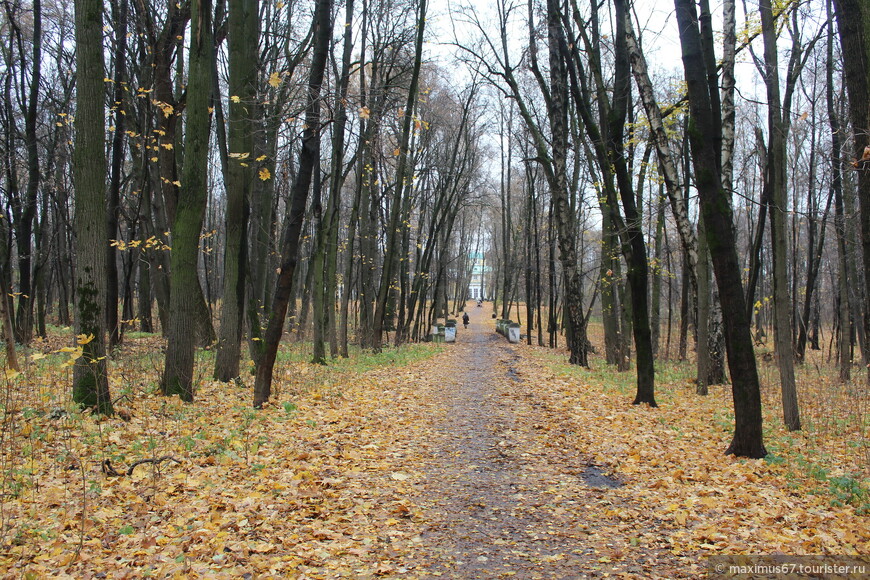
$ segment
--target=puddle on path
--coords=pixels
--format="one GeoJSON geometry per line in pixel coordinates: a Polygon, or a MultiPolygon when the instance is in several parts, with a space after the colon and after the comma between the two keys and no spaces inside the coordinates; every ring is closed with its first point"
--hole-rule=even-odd
{"type": "Polygon", "coordinates": [[[581,479],[590,487],[598,489],[614,489],[619,487],[623,484],[618,479],[608,475],[595,465],[589,465],[580,473],[581,479]]]}

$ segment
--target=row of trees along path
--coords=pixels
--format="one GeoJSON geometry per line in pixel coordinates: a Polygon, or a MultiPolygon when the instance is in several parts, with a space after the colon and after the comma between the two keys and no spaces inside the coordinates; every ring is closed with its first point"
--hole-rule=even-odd
{"type": "MultiPolygon", "coordinates": [[[[543,311],[545,271],[551,347],[562,327],[572,364],[588,366],[586,327],[599,298],[608,363],[636,369],[636,403],[656,407],[654,362],[662,324],[663,244],[674,227],[683,257],[680,287],[680,358],[685,358],[690,318],[697,333],[698,393],[724,380],[724,352],[733,386],[734,436],[726,451],[739,457],[764,458],[760,384],[753,343],[772,325],[784,424],[792,432],[801,428],[794,366],[806,349],[808,328],[827,317],[837,340],[841,382],[847,382],[859,355],[868,368],[870,257],[870,147],[867,143],[868,10],[863,0],[806,3],[758,1],[759,29],[738,44],[734,0],[723,1],[721,65],[709,2],[673,1],[687,93],[658,99],[629,0],[586,4],[548,0],[524,17],[523,3],[498,0],[493,20],[470,3],[449,10],[469,36],[451,41],[470,80],[458,91],[426,57],[427,22],[438,10],[421,0],[391,10],[391,3],[344,2],[344,18],[335,0],[314,0],[300,30],[285,32],[284,1],[257,23],[257,2],[196,0],[165,6],[115,1],[109,15],[100,1],[77,0],[73,10],[42,10],[42,3],[5,3],[9,31],[3,123],[5,170],[0,178],[0,200],[11,219],[0,220],[0,281],[9,289],[0,300],[8,367],[18,372],[14,344],[46,336],[46,317],[57,304],[57,322],[67,327],[71,303],[81,352],[70,388],[74,402],[108,416],[113,413],[107,357],[122,342],[124,326],[152,333],[151,312],[155,300],[166,345],[160,392],[194,402],[196,348],[215,344],[214,379],[227,382],[240,377],[244,336],[256,370],[253,404],[258,409],[271,398],[274,366],[286,322],[303,332],[312,321],[315,362],[347,355],[350,327],[360,347],[378,351],[395,317],[395,344],[414,340],[466,291],[473,246],[503,238],[486,260],[501,283],[501,303],[521,300],[543,311]],[[750,52],[765,86],[768,122],[755,128],[759,143],[736,143],[735,58],[743,50],[750,52]],[[811,63],[820,78],[823,62],[832,151],[826,204],[816,181],[816,134],[816,102],[795,84],[811,63]],[[789,207],[788,191],[805,180],[786,164],[801,122],[811,123],[806,268],[800,263],[801,201],[789,207]],[[520,255],[511,256],[521,219],[510,189],[525,191],[525,292],[511,286],[520,255]],[[832,202],[837,217],[837,272],[821,278],[825,225],[832,202]],[[485,168],[489,105],[499,120],[500,169],[497,181],[485,168]],[[752,184],[734,181],[737,154],[749,176],[758,156],[764,177],[756,204],[752,184]],[[652,150],[663,179],[655,221],[643,192],[653,181],[652,150]],[[778,53],[786,30],[793,39],[783,87],[778,53]],[[636,84],[651,133],[645,138],[632,95],[636,84]],[[740,244],[740,214],[746,207],[753,244],[740,244]],[[836,313],[813,293],[837,290],[836,313]],[[668,133],[672,123],[686,123],[681,141],[668,133]],[[528,44],[514,42],[518,24],[529,31],[528,44]],[[770,249],[763,248],[767,211],[770,215],[770,249]],[[583,197],[599,188],[597,211],[583,197]],[[669,200],[675,226],[667,225],[665,199],[669,200]],[[806,270],[805,291],[798,290],[801,268],[806,270]],[[107,109],[107,82],[115,93],[107,109]],[[769,253],[773,269],[760,269],[769,253]],[[750,44],[758,36],[764,55],[750,44]]],[[[668,281],[668,337],[676,301],[668,281]]]]}

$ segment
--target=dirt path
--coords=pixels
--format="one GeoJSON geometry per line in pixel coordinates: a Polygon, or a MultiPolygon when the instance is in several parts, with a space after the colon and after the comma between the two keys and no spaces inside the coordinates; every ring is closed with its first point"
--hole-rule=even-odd
{"type": "Polygon", "coordinates": [[[708,556],[742,554],[862,554],[864,518],[851,507],[837,506],[815,492],[799,494],[793,486],[794,473],[768,462],[723,456],[731,427],[718,412],[727,407],[726,390],[702,401],[686,396],[686,387],[661,376],[661,408],[631,405],[630,374],[603,381],[578,369],[563,370],[554,362],[564,354],[508,342],[496,333],[487,308],[471,308],[471,328],[458,330],[457,342],[433,358],[400,368],[379,370],[374,385],[384,385],[382,404],[373,406],[368,424],[377,425],[378,445],[366,459],[375,461],[366,474],[366,490],[383,490],[379,504],[398,515],[377,530],[378,553],[384,563],[375,575],[395,577],[471,579],[678,578],[709,577],[708,556]],[[607,477],[617,473],[621,482],[607,477]]]}
{"type": "Polygon", "coordinates": [[[456,344],[450,346],[450,368],[438,372],[440,386],[422,394],[421,400],[438,407],[430,456],[416,501],[430,525],[422,536],[430,571],[450,578],[573,578],[595,575],[597,554],[584,540],[590,533],[590,522],[582,518],[584,504],[604,498],[610,488],[619,484],[587,465],[582,457],[567,457],[564,446],[547,446],[547,440],[558,441],[545,432],[544,421],[534,422],[535,415],[550,415],[545,403],[535,398],[534,386],[521,377],[513,365],[518,358],[513,346],[493,331],[485,308],[472,308],[470,329],[459,328],[456,344]]]}

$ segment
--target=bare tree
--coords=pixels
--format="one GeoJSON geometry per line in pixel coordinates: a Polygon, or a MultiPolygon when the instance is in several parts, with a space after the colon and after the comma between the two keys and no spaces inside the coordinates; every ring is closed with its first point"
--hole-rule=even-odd
{"type": "MultiPolygon", "coordinates": [[[[842,48],[845,82],[849,97],[849,102],[853,131],[855,158],[853,165],[858,174],[858,195],[860,207],[861,240],[865,281],[865,288],[870,288],[870,130],[870,67],[866,66],[870,58],[870,5],[860,0],[834,0],[834,4],[842,48]]],[[[870,337],[870,310],[865,304],[863,325],[865,337],[870,337]]],[[[868,369],[867,379],[870,383],[870,354],[864,349],[864,361],[868,369]]]]}
{"type": "Polygon", "coordinates": [[[682,58],[688,90],[688,97],[692,118],[689,129],[696,180],[704,223],[725,320],[725,339],[731,377],[735,417],[735,433],[726,453],[750,457],[764,457],[766,453],[763,440],[760,387],[741,280],[741,271],[736,252],[730,196],[722,187],[721,172],[721,133],[722,121],[713,44],[711,17],[707,0],[702,0],[700,17],[691,0],[674,0],[683,54],[682,58]]]}
{"type": "Polygon", "coordinates": [[[314,170],[320,155],[320,135],[321,129],[320,98],[332,32],[332,0],[317,0],[313,24],[314,36],[314,50],[308,78],[308,91],[302,147],[295,181],[292,189],[290,210],[281,246],[282,258],[270,315],[264,338],[264,348],[256,363],[256,375],[254,389],[254,408],[260,408],[271,397],[272,374],[289,302],[292,294],[292,285],[298,259],[299,241],[314,170]]]}
{"type": "Polygon", "coordinates": [[[789,299],[787,262],[788,254],[786,175],[786,137],[789,123],[783,116],[783,106],[780,92],[777,41],[772,10],[770,0],[759,0],[759,9],[764,40],[764,51],[765,63],[764,76],[768,100],[768,123],[769,135],[767,176],[768,184],[771,189],[771,230],[773,253],[773,280],[775,321],[774,330],[782,393],[784,420],[788,430],[800,430],[800,420],[794,372],[794,353],[792,343],[791,303],[789,299]]]}

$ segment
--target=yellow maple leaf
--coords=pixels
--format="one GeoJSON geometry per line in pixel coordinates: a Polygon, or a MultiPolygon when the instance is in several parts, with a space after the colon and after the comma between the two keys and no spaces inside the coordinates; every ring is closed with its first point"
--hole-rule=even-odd
{"type": "Polygon", "coordinates": [[[235,95],[230,96],[230,100],[234,103],[240,103],[241,100],[239,96],[235,95]]]}
{"type": "Polygon", "coordinates": [[[367,119],[370,117],[370,110],[368,107],[364,106],[359,109],[359,114],[360,118],[367,119]]]}
{"type": "Polygon", "coordinates": [[[267,83],[274,88],[276,88],[281,84],[282,80],[280,74],[277,72],[272,72],[267,83]]]}
{"type": "Polygon", "coordinates": [[[259,171],[259,178],[264,181],[266,181],[270,179],[271,178],[271,174],[268,168],[261,168],[259,171]]]}

